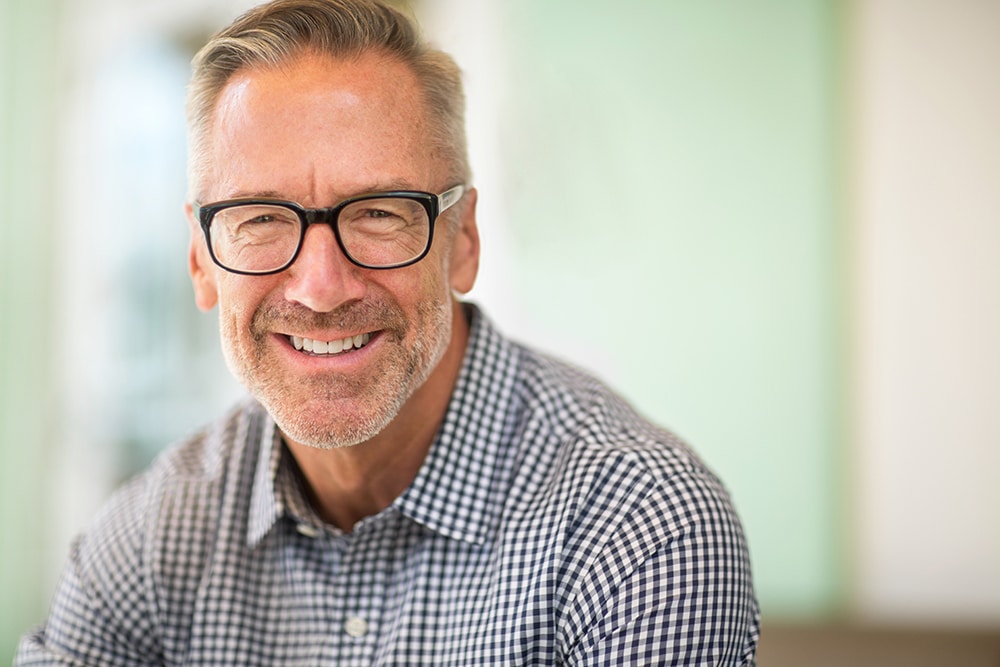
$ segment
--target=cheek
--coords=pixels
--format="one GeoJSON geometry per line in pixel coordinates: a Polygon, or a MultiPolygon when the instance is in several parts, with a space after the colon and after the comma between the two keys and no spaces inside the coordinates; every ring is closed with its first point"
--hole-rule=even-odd
{"type": "Polygon", "coordinates": [[[442,230],[444,233],[435,239],[432,250],[422,263],[426,263],[423,278],[425,287],[435,293],[441,292],[450,294],[450,282],[451,256],[453,240],[450,230],[442,230]]]}
{"type": "Polygon", "coordinates": [[[220,323],[223,327],[223,332],[231,336],[238,336],[249,333],[251,322],[255,313],[268,296],[273,281],[265,277],[250,277],[229,274],[219,281],[219,301],[220,323]]]}
{"type": "Polygon", "coordinates": [[[373,279],[383,291],[394,299],[404,308],[416,306],[429,302],[438,302],[444,297],[450,296],[447,253],[442,252],[445,238],[436,239],[433,247],[426,257],[416,264],[400,269],[389,270],[384,272],[374,272],[373,279]]]}
{"type": "Polygon", "coordinates": [[[450,300],[452,293],[450,285],[448,262],[442,259],[438,259],[426,267],[434,270],[427,271],[422,275],[421,288],[421,302],[439,304],[450,300]]]}

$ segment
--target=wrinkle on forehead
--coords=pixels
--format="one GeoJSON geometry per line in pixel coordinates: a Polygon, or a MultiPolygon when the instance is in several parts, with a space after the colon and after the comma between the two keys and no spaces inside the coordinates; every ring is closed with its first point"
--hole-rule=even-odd
{"type": "Polygon", "coordinates": [[[427,113],[415,74],[403,63],[376,53],[345,60],[307,54],[283,66],[247,68],[236,73],[221,93],[213,117],[209,180],[214,194],[254,191],[281,192],[287,198],[312,200],[312,205],[329,205],[334,194],[345,196],[380,188],[380,183],[406,183],[410,187],[431,188],[437,171],[425,148],[427,113]],[[261,180],[261,165],[274,164],[275,181],[261,180]]]}
{"type": "Polygon", "coordinates": [[[287,104],[288,100],[307,101],[302,99],[305,89],[310,89],[309,98],[321,98],[331,113],[323,125],[331,125],[340,122],[357,122],[366,111],[377,109],[384,122],[382,128],[390,128],[393,120],[401,120],[410,125],[416,122],[420,131],[426,130],[427,109],[415,74],[402,62],[377,53],[370,53],[353,59],[341,60],[322,55],[305,54],[283,65],[244,68],[233,75],[220,95],[213,121],[213,130],[220,131],[220,118],[245,116],[246,109],[259,107],[268,113],[279,113],[291,125],[301,125],[304,120],[295,106],[287,104]]]}

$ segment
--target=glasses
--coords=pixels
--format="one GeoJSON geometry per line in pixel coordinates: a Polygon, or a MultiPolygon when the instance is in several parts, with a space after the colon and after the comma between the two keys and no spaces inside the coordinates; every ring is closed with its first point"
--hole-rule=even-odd
{"type": "Polygon", "coordinates": [[[195,216],[199,219],[213,262],[229,272],[247,275],[266,275],[284,271],[296,260],[309,226],[315,224],[331,225],[340,248],[349,261],[360,267],[370,269],[392,269],[411,265],[425,257],[431,246],[435,222],[438,216],[455,204],[464,194],[465,186],[458,185],[438,195],[419,191],[393,191],[362,195],[348,199],[331,208],[307,209],[294,202],[280,200],[241,198],[193,206],[195,216]]]}

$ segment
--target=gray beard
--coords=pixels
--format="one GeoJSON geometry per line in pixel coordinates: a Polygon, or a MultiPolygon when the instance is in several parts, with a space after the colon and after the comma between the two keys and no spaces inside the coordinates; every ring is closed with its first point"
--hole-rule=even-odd
{"type": "Polygon", "coordinates": [[[231,342],[237,340],[223,322],[223,344],[230,369],[268,411],[286,438],[300,444],[320,449],[350,447],[370,440],[386,428],[417,389],[424,384],[443,356],[451,336],[451,309],[449,300],[438,300],[420,305],[415,322],[409,322],[397,304],[383,299],[350,304],[330,313],[317,313],[288,302],[259,308],[251,322],[253,345],[250,354],[241,353],[231,342]],[[291,381],[267,360],[267,344],[276,322],[308,329],[381,330],[384,339],[380,344],[396,345],[395,355],[384,360],[370,377],[349,379],[319,377],[310,379],[307,386],[287,384],[291,381]],[[362,407],[348,414],[332,414],[334,401],[347,396],[362,407]],[[411,349],[402,347],[406,332],[415,327],[417,335],[411,349]],[[329,412],[302,403],[303,389],[308,399],[330,406],[329,412]]]}

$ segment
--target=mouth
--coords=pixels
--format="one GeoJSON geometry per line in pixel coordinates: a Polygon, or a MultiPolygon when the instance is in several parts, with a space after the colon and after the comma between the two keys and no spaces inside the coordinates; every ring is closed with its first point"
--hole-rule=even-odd
{"type": "Polygon", "coordinates": [[[304,352],[316,356],[334,356],[344,354],[356,349],[360,349],[367,345],[373,337],[373,333],[365,333],[341,339],[326,341],[296,336],[288,336],[288,340],[297,351],[304,352]]]}

